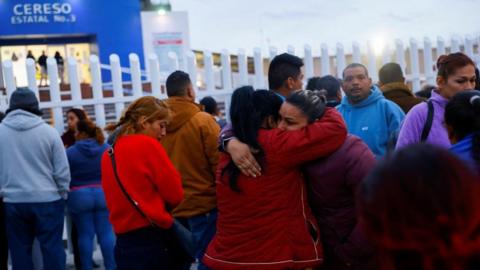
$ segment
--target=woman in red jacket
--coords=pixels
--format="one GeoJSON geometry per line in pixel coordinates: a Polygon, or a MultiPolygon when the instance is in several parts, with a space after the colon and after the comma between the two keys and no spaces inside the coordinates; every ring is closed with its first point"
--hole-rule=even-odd
{"type": "Polygon", "coordinates": [[[256,178],[244,176],[234,164],[229,155],[223,153],[217,171],[217,202],[218,208],[217,233],[207,249],[203,261],[211,269],[301,269],[317,267],[321,264],[323,257],[318,228],[307,202],[305,186],[299,166],[307,161],[332,153],[343,143],[346,135],[346,127],[340,115],[333,109],[325,108],[321,120],[317,121],[301,130],[286,132],[276,128],[279,116],[278,111],[282,103],[281,99],[271,91],[260,90],[256,91],[251,87],[241,87],[233,93],[230,114],[234,131],[237,138],[258,151],[256,155],[262,166],[262,175],[256,178]]]}
{"type": "Polygon", "coordinates": [[[102,157],[102,184],[104,189],[107,205],[110,212],[110,219],[117,237],[115,249],[115,259],[119,270],[162,269],[178,269],[177,262],[171,245],[174,241],[174,234],[172,230],[173,218],[166,208],[177,206],[183,198],[180,176],[173,166],[159,141],[165,134],[169,116],[168,106],[162,101],[154,97],[148,96],[134,101],[128,108],[117,124],[106,127],[107,131],[118,130],[114,143],[114,155],[118,177],[130,197],[137,202],[144,216],[135,208],[122,191],[115,177],[112,162],[107,152],[102,157]],[[157,225],[151,227],[151,221],[157,225]]]}
{"type": "MultiPolygon", "coordinates": [[[[366,144],[356,136],[348,135],[343,145],[335,152],[327,157],[318,159],[304,165],[305,178],[307,182],[309,202],[320,229],[325,258],[322,270],[363,269],[375,269],[374,252],[372,246],[367,240],[365,234],[358,224],[356,214],[355,195],[358,187],[366,176],[373,168],[376,162],[375,157],[366,144]]],[[[320,94],[316,91],[312,91],[298,91],[288,96],[280,111],[281,119],[278,127],[285,130],[296,130],[304,127],[318,119],[320,105],[314,97],[320,94]]]]}

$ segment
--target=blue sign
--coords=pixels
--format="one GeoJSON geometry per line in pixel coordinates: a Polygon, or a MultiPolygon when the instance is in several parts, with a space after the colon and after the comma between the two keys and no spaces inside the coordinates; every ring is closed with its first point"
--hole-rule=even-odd
{"type": "MultiPolygon", "coordinates": [[[[2,40],[25,37],[38,37],[47,38],[51,37],[88,36],[95,41],[98,47],[98,51],[101,63],[109,63],[109,55],[115,53],[119,55],[123,66],[128,66],[128,53],[137,53],[143,64],[143,50],[140,13],[140,0],[0,0],[0,46],[2,46],[2,40]]],[[[103,73],[104,77],[110,77],[108,73],[103,73]]]]}

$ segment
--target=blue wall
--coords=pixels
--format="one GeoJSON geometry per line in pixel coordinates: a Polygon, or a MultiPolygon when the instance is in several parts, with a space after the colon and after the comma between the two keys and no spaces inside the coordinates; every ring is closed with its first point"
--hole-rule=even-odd
{"type": "MultiPolygon", "coordinates": [[[[109,64],[109,54],[116,53],[120,56],[122,66],[129,66],[128,54],[133,52],[138,54],[143,66],[143,51],[139,0],[0,0],[0,40],[9,36],[28,35],[39,35],[43,36],[54,35],[95,35],[101,63],[109,64]]],[[[104,80],[109,80],[109,72],[103,72],[104,80]]]]}

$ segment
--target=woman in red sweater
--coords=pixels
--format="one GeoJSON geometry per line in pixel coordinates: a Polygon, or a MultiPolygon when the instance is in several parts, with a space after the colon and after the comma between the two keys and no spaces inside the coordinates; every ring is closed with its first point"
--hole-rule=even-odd
{"type": "Polygon", "coordinates": [[[162,101],[154,97],[149,96],[140,98],[132,103],[125,112],[118,123],[107,127],[106,131],[116,131],[116,137],[114,141],[114,155],[118,177],[130,197],[138,203],[138,207],[145,215],[141,214],[126,197],[115,178],[112,162],[107,152],[102,157],[102,184],[104,189],[107,205],[110,212],[110,219],[117,237],[115,249],[115,257],[118,270],[153,269],[179,269],[175,253],[171,244],[175,242],[174,233],[172,229],[173,219],[167,209],[178,205],[183,198],[180,175],[173,166],[159,141],[165,134],[170,114],[167,105],[162,101]],[[151,220],[155,225],[151,226],[151,220]]]}
{"type": "Polygon", "coordinates": [[[217,170],[217,202],[218,208],[217,233],[208,248],[202,261],[211,269],[305,269],[319,266],[323,259],[323,255],[318,227],[307,202],[306,190],[299,164],[332,153],[344,142],[346,135],[346,128],[341,116],[334,109],[326,108],[321,119],[302,129],[288,132],[276,128],[282,101],[273,91],[257,90],[247,86],[238,89],[233,93],[230,113],[234,134],[241,141],[258,150],[256,156],[262,166],[262,175],[256,178],[244,176],[234,164],[229,155],[222,154],[217,170]]]}

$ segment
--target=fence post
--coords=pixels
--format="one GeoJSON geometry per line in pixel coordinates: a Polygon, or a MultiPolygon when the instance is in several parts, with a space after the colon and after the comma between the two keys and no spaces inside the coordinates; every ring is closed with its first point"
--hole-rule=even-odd
{"type": "Polygon", "coordinates": [[[272,46],[270,46],[269,48],[269,52],[270,62],[278,53],[278,51],[276,47],[272,46]]]}
{"type": "Polygon", "coordinates": [[[328,46],[324,43],[322,43],[321,46],[321,76],[329,75],[330,73],[330,60],[328,50],[328,46]]]}
{"type": "Polygon", "coordinates": [[[445,43],[444,39],[440,36],[438,36],[437,39],[437,53],[436,58],[438,59],[439,56],[442,55],[446,54],[445,43]]]}
{"type": "Polygon", "coordinates": [[[255,84],[254,84],[256,89],[260,89],[265,87],[264,70],[263,65],[263,61],[260,48],[256,47],[254,50],[254,59],[255,79],[255,84]]]}
{"type": "Polygon", "coordinates": [[[419,64],[418,47],[417,42],[414,38],[410,39],[410,58],[412,77],[412,88],[413,92],[416,92],[420,90],[420,77],[419,64]]]}
{"type": "Polygon", "coordinates": [[[177,70],[180,70],[179,65],[178,56],[175,52],[171,51],[167,53],[168,59],[168,65],[170,73],[171,73],[177,70]]]}
{"type": "Polygon", "coordinates": [[[391,62],[391,55],[390,46],[387,44],[384,48],[382,54],[382,64],[384,65],[390,62],[391,62]]]}
{"type": "MultiPolygon", "coordinates": [[[[111,73],[113,89],[113,94],[115,98],[121,98],[124,96],[123,93],[123,86],[121,70],[121,65],[119,56],[116,54],[111,54],[109,57],[110,64],[111,68],[111,73]]],[[[120,118],[125,106],[123,102],[116,102],[115,105],[115,113],[117,121],[120,118]]],[[[150,66],[150,70],[154,67],[150,66]]],[[[151,79],[153,79],[152,76],[151,79]]]]}
{"type": "Polygon", "coordinates": [[[80,85],[78,72],[77,67],[77,62],[75,58],[73,57],[69,57],[67,58],[68,70],[68,76],[70,84],[71,96],[71,100],[77,102],[79,102],[82,98],[80,85]]]}
{"type": "Polygon", "coordinates": [[[230,56],[227,50],[222,50],[221,57],[222,70],[222,74],[223,90],[230,91],[232,90],[231,68],[230,60],[230,56]]]}
{"type": "MultiPolygon", "coordinates": [[[[94,55],[90,55],[90,68],[92,83],[93,100],[97,101],[99,100],[103,100],[102,80],[101,76],[100,65],[99,61],[98,56],[94,55]]],[[[106,125],[105,112],[104,103],[100,104],[94,104],[95,114],[95,119],[96,123],[99,127],[103,127],[106,125]]]]}
{"type": "Polygon", "coordinates": [[[458,36],[453,36],[451,39],[451,44],[450,53],[453,53],[460,52],[460,48],[459,41],[457,37],[458,36]]]}
{"type": "Polygon", "coordinates": [[[314,64],[312,54],[312,49],[310,45],[306,44],[304,48],[305,52],[304,57],[305,70],[304,83],[306,85],[307,80],[312,77],[314,76],[314,64]]]}
{"type": "Polygon", "coordinates": [[[196,93],[198,91],[197,82],[197,78],[196,59],[195,55],[192,51],[188,51],[186,55],[187,67],[188,72],[192,82],[193,87],[196,93]]]}
{"type": "Polygon", "coordinates": [[[60,104],[61,100],[61,96],[58,78],[58,69],[56,61],[54,57],[47,57],[47,69],[48,75],[51,101],[57,104],[52,108],[54,125],[55,129],[61,134],[64,130],[64,121],[62,108],[60,104]]]}
{"type": "MultiPolygon", "coordinates": [[[[160,72],[157,54],[153,53],[148,56],[148,60],[150,68],[149,70],[150,74],[149,75],[152,93],[152,96],[159,98],[162,98],[160,80],[160,72]]],[[[193,78],[192,80],[192,84],[194,84],[193,78]]]]}
{"type": "Polygon", "coordinates": [[[378,74],[376,64],[376,56],[374,52],[373,46],[371,42],[372,41],[367,41],[367,45],[368,63],[368,69],[370,76],[374,83],[377,82],[378,82],[378,74]]]}
{"type": "Polygon", "coordinates": [[[406,69],[405,54],[404,46],[402,40],[398,39],[397,38],[395,43],[396,45],[396,62],[401,66],[404,73],[405,73],[406,69]]]}
{"type": "Polygon", "coordinates": [[[10,101],[10,97],[13,92],[16,88],[15,78],[13,72],[13,64],[11,60],[6,60],[2,62],[3,69],[2,67],[5,83],[6,91],[8,102],[10,101]]]}
{"type": "Polygon", "coordinates": [[[290,55],[295,55],[295,49],[292,45],[288,45],[287,48],[287,53],[292,54],[290,55]]]}
{"type": "Polygon", "coordinates": [[[238,66],[239,72],[240,86],[243,86],[248,85],[248,73],[247,58],[245,54],[245,50],[241,49],[239,49],[238,54],[238,66]]]}
{"type": "Polygon", "coordinates": [[[432,51],[432,47],[430,39],[426,36],[424,39],[424,49],[423,53],[424,57],[424,71],[427,83],[435,85],[435,81],[433,69],[432,51]]]}
{"type": "Polygon", "coordinates": [[[469,35],[467,35],[465,39],[465,43],[464,48],[465,54],[471,58],[472,59],[474,59],[474,54],[473,50],[474,46],[474,42],[471,36],[469,35]]]}
{"type": "Polygon", "coordinates": [[[205,76],[206,90],[209,91],[213,91],[215,90],[214,71],[214,65],[212,53],[209,51],[204,51],[204,62],[205,76]]]}
{"type": "Polygon", "coordinates": [[[337,69],[337,77],[343,79],[343,71],[346,65],[345,62],[345,57],[343,45],[341,43],[337,43],[336,46],[336,51],[337,69]]]}
{"type": "Polygon", "coordinates": [[[361,63],[361,57],[360,46],[358,42],[354,41],[352,47],[352,63],[361,63]]]}
{"type": "Polygon", "coordinates": [[[36,64],[34,60],[30,58],[27,58],[26,61],[26,67],[28,84],[28,88],[34,92],[37,98],[38,100],[39,98],[39,93],[36,78],[36,64]]]}
{"type": "Polygon", "coordinates": [[[137,54],[131,53],[129,56],[130,67],[131,77],[132,88],[133,92],[133,96],[137,98],[141,97],[143,95],[143,91],[141,79],[140,63],[139,58],[137,54]]]}

